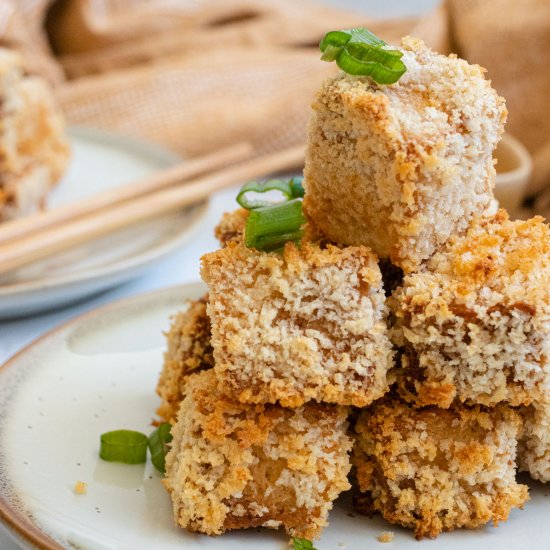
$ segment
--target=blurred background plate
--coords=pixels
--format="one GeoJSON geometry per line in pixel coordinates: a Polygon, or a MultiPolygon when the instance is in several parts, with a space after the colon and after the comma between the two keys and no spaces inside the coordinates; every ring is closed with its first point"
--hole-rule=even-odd
{"type": "MultiPolygon", "coordinates": [[[[207,209],[207,201],[198,205],[124,229],[71,250],[30,265],[0,278],[0,318],[18,317],[63,306],[119,284],[141,274],[158,261],[185,243],[192,237],[207,209]]],[[[158,146],[90,128],[72,127],[69,132],[72,149],[72,158],[68,172],[51,196],[49,202],[50,207],[60,206],[137,179],[176,163],[180,160],[178,156],[158,146]]]]}

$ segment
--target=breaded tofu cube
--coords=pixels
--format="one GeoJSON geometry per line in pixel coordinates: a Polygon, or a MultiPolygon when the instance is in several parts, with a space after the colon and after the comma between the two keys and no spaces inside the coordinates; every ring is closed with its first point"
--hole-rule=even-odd
{"type": "Polygon", "coordinates": [[[403,61],[408,69],[396,84],[381,87],[367,77],[350,76],[343,73],[325,81],[312,104],[304,178],[304,212],[331,241],[351,245],[368,245],[380,258],[386,258],[406,272],[413,271],[450,237],[466,228],[472,216],[483,212],[492,204],[495,176],[492,154],[502,134],[507,113],[504,100],[498,96],[484,77],[484,69],[453,56],[446,57],[430,50],[419,40],[405,38],[402,43],[403,61]]]}
{"type": "Polygon", "coordinates": [[[492,521],[495,525],[506,520],[512,507],[521,507],[528,499],[528,487],[515,482],[516,445],[521,423],[519,415],[512,409],[505,405],[484,409],[478,406],[471,408],[464,406],[443,410],[433,407],[415,409],[397,399],[384,398],[362,412],[356,424],[357,435],[351,460],[356,469],[358,490],[365,494],[357,499],[360,511],[368,513],[379,512],[390,522],[414,529],[417,538],[435,537],[442,532],[464,527],[475,528],[492,521]]]}
{"type": "Polygon", "coordinates": [[[398,387],[402,397],[419,405],[449,406],[453,400],[490,406],[502,401],[515,406],[548,401],[550,385],[550,230],[541,218],[511,221],[502,209],[493,218],[480,220],[472,224],[466,235],[451,239],[447,247],[429,261],[425,270],[405,277],[402,287],[397,290],[389,301],[396,323],[393,338],[402,350],[398,387]]]}
{"type": "Polygon", "coordinates": [[[528,407],[520,409],[520,413],[524,421],[524,426],[523,435],[519,443],[518,450],[518,464],[520,470],[528,472],[532,478],[544,482],[550,482],[550,402],[537,403],[528,407]]]}
{"type": "Polygon", "coordinates": [[[312,242],[303,242],[299,248],[293,243],[287,243],[283,253],[258,251],[233,242],[223,249],[206,255],[202,258],[201,275],[210,288],[208,311],[211,321],[216,374],[228,392],[244,403],[279,403],[283,406],[299,406],[310,400],[345,405],[365,406],[383,395],[387,389],[386,373],[393,364],[393,350],[387,334],[385,298],[376,257],[365,247],[339,248],[330,244],[323,248],[312,242]]]}
{"type": "Polygon", "coordinates": [[[164,362],[157,388],[157,392],[162,401],[157,413],[163,420],[168,422],[175,418],[184,395],[185,381],[191,373],[213,367],[213,355],[210,340],[211,335],[209,319],[206,310],[208,295],[198,300],[189,302],[188,308],[175,315],[167,335],[167,348],[164,355],[164,362]]]}
{"type": "Polygon", "coordinates": [[[17,53],[0,47],[0,87],[2,98],[0,124],[0,222],[23,216],[41,209],[44,205],[47,194],[61,177],[68,165],[70,151],[62,113],[55,101],[53,92],[46,81],[40,77],[25,74],[21,57],[17,53]]]}
{"type": "Polygon", "coordinates": [[[249,210],[243,208],[239,208],[234,211],[224,213],[214,232],[215,236],[218,240],[221,246],[224,247],[230,242],[234,241],[238,242],[242,240],[245,230],[246,222],[249,214],[249,210]]]}
{"type": "Polygon", "coordinates": [[[173,441],[166,459],[166,476],[164,483],[172,497],[175,521],[187,529],[213,535],[230,530],[262,526],[272,528],[284,527],[289,535],[311,539],[318,537],[334,501],[341,492],[350,488],[347,478],[350,467],[349,453],[353,444],[347,434],[347,408],[338,406],[311,403],[295,409],[284,409],[276,405],[243,405],[226,396],[211,369],[190,376],[176,424],[172,427],[173,441]]]}

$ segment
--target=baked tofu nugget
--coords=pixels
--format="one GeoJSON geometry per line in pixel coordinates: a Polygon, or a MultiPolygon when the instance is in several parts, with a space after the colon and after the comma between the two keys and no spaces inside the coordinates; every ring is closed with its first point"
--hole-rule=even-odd
{"type": "Polygon", "coordinates": [[[529,472],[531,477],[542,482],[546,482],[550,481],[550,402],[544,403],[537,403],[529,407],[519,409],[524,421],[524,428],[523,435],[518,447],[518,462],[520,470],[529,472]]]}
{"type": "Polygon", "coordinates": [[[186,395],[182,403],[177,422],[172,429],[173,441],[166,459],[165,485],[171,494],[176,522],[187,529],[213,535],[229,530],[262,526],[273,528],[283,527],[290,535],[310,539],[318,537],[334,501],[339,494],[350,487],[347,478],[350,467],[349,453],[353,444],[347,434],[347,409],[339,406],[311,403],[295,409],[285,409],[276,405],[244,405],[232,400],[221,391],[213,371],[209,370],[189,376],[186,395]]]}
{"type": "Polygon", "coordinates": [[[366,495],[357,499],[360,511],[370,513],[379,512],[390,522],[414,529],[417,538],[435,537],[442,532],[464,527],[475,528],[492,521],[495,526],[508,518],[511,508],[520,507],[528,500],[528,487],[515,482],[516,443],[521,425],[519,415],[504,404],[491,409],[459,407],[445,410],[435,408],[415,409],[398,400],[384,399],[374,404],[360,415],[356,425],[357,436],[351,461],[356,468],[358,489],[366,495]]]}
{"type": "Polygon", "coordinates": [[[203,256],[201,273],[210,290],[208,310],[212,326],[212,345],[214,350],[215,370],[225,389],[243,403],[273,403],[279,401],[282,406],[298,406],[310,400],[347,405],[363,406],[382,396],[387,389],[386,372],[392,364],[393,352],[387,335],[385,298],[376,257],[365,247],[340,248],[330,245],[323,247],[304,241],[300,247],[288,242],[283,253],[268,253],[248,248],[241,244],[229,243],[227,248],[203,256]]]}
{"type": "Polygon", "coordinates": [[[222,247],[225,247],[228,243],[233,241],[238,242],[242,240],[244,233],[249,211],[243,208],[239,208],[234,211],[224,213],[220,221],[216,227],[214,233],[219,242],[222,247]]]}
{"type": "Polygon", "coordinates": [[[482,214],[491,203],[495,176],[492,153],[501,136],[507,113],[504,100],[498,96],[484,77],[482,68],[452,56],[448,57],[434,53],[418,40],[405,38],[401,48],[407,71],[395,85],[379,86],[367,77],[357,77],[341,74],[324,82],[312,106],[304,180],[304,212],[331,241],[351,245],[369,245],[380,258],[387,258],[406,272],[413,271],[452,235],[465,229],[473,214],[482,214]]]}
{"type": "Polygon", "coordinates": [[[65,132],[64,120],[61,111],[55,103],[53,92],[47,83],[39,76],[26,75],[23,68],[22,60],[18,54],[7,49],[0,48],[0,87],[2,96],[0,128],[0,222],[29,214],[42,208],[47,194],[58,181],[67,167],[69,159],[69,147],[65,132]]]}
{"type": "Polygon", "coordinates": [[[422,272],[406,276],[402,287],[395,292],[389,302],[396,321],[395,342],[404,349],[400,360],[404,368],[398,372],[400,394],[406,399],[421,405],[449,406],[454,399],[472,404],[492,405],[504,401],[514,406],[549,401],[550,376],[550,229],[539,216],[529,220],[510,221],[502,209],[492,218],[474,222],[465,236],[452,239],[447,247],[432,258],[422,272]]]}
{"type": "Polygon", "coordinates": [[[174,316],[167,336],[167,347],[164,357],[164,363],[157,386],[157,392],[162,401],[157,413],[163,420],[168,421],[175,419],[185,392],[185,384],[188,377],[191,373],[213,367],[213,355],[210,340],[210,322],[206,310],[208,295],[199,300],[190,302],[188,308],[174,316]]]}

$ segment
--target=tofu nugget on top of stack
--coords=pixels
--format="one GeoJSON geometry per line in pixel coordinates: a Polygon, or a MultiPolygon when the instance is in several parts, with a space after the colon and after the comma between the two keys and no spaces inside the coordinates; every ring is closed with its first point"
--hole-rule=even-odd
{"type": "Polygon", "coordinates": [[[407,69],[401,79],[391,86],[379,85],[370,78],[340,74],[324,82],[313,104],[313,113],[310,120],[304,184],[305,189],[304,208],[306,214],[326,237],[333,241],[350,245],[368,245],[380,258],[387,258],[407,272],[413,271],[453,234],[465,230],[473,216],[482,214],[492,203],[495,177],[492,154],[501,136],[507,114],[504,101],[491,87],[482,68],[452,56],[443,56],[432,51],[420,41],[408,38],[402,42],[402,59],[407,69]]]}

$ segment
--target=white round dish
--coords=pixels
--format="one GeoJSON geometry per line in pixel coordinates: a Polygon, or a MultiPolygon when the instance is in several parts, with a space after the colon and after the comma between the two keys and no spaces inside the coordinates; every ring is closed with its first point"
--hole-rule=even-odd
{"type": "MultiPolygon", "coordinates": [[[[197,205],[124,229],[71,250],[32,264],[0,278],[0,319],[27,315],[62,306],[114,286],[137,276],[192,237],[207,210],[207,201],[197,205]]],[[[63,205],[134,180],[178,162],[180,157],[157,146],[91,128],[73,127],[69,131],[72,148],[72,159],[68,172],[50,197],[49,205],[53,207],[63,205]]]]}
{"type": "MultiPolygon", "coordinates": [[[[101,308],[76,319],[36,341],[0,368],[0,517],[25,547],[52,550],[75,548],[87,550],[173,550],[190,549],[283,550],[289,539],[281,532],[258,530],[228,533],[220,537],[209,537],[189,533],[174,526],[169,498],[151,464],[131,466],[104,462],[98,458],[99,436],[106,431],[119,428],[134,429],[148,433],[158,400],[154,392],[161,365],[164,342],[162,331],[168,328],[170,315],[182,308],[186,299],[198,297],[206,291],[201,283],[145,294],[101,308]],[[87,495],[76,495],[73,489],[77,480],[88,483],[87,495]]],[[[354,514],[346,497],[340,500],[331,514],[331,525],[316,545],[318,549],[357,549],[378,547],[377,537],[383,531],[395,532],[394,542],[388,548],[412,549],[471,550],[534,548],[550,548],[550,538],[546,522],[550,509],[547,488],[530,481],[531,499],[523,511],[514,509],[509,520],[496,529],[490,526],[473,531],[462,530],[444,534],[434,541],[417,542],[411,532],[389,524],[379,517],[371,519],[354,514]]]]}

